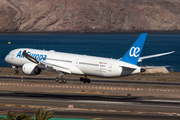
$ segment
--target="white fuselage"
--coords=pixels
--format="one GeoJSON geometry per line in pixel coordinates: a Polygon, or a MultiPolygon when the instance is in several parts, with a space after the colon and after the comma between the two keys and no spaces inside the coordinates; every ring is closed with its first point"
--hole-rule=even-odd
{"type": "MultiPolygon", "coordinates": [[[[25,49],[26,50],[28,54],[34,57],[39,60],[44,61],[47,63],[49,63],[58,67],[61,67],[66,66],[70,70],[71,74],[86,75],[104,77],[116,77],[140,73],[141,69],[141,68],[135,65],[121,61],[113,59],[105,58],[101,57],[97,57],[82,55],[66,53],[51,51],[42,50],[23,48],[19,48],[21,49],[16,49],[11,51],[5,58],[5,61],[10,64],[14,66],[21,67],[26,63],[31,62],[22,55],[22,53],[25,49]],[[126,68],[126,67],[123,66],[130,66],[136,69],[134,69],[134,70],[126,68]]],[[[47,70],[49,69],[44,69],[47,70]]]]}

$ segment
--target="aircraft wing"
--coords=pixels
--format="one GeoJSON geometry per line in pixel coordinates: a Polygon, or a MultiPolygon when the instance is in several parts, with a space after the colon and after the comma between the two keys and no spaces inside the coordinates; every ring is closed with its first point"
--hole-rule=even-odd
{"type": "Polygon", "coordinates": [[[47,62],[42,61],[38,60],[35,58],[26,53],[26,50],[23,51],[23,56],[32,62],[38,65],[39,68],[43,69],[47,69],[56,70],[58,72],[62,72],[66,73],[71,74],[71,73],[68,67],[65,65],[57,64],[59,65],[49,63],[47,62]]]}
{"type": "Polygon", "coordinates": [[[58,71],[56,72],[60,71],[64,73],[66,73],[71,74],[71,73],[68,67],[67,66],[58,64],[58,65],[53,64],[42,61],[38,61],[40,63],[38,65],[40,68],[51,69],[58,71]]]}
{"type": "Polygon", "coordinates": [[[141,57],[140,56],[138,62],[142,62],[142,60],[150,58],[157,57],[170,54],[174,53],[176,51],[172,51],[170,52],[164,53],[152,55],[141,57]]]}

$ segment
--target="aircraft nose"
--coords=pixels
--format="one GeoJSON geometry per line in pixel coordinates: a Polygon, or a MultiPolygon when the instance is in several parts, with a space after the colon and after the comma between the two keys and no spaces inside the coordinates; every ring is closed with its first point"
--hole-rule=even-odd
{"type": "Polygon", "coordinates": [[[8,54],[5,58],[5,62],[8,63],[10,62],[10,56],[8,54]]]}

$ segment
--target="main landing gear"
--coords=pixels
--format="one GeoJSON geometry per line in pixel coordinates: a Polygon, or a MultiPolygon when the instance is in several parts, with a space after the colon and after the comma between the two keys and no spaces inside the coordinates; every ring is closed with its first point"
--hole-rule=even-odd
{"type": "Polygon", "coordinates": [[[82,82],[87,83],[85,82],[90,83],[91,81],[89,78],[88,80],[86,75],[85,78],[81,77],[80,80],[82,82]]]}
{"type": "Polygon", "coordinates": [[[60,77],[56,77],[55,81],[61,83],[59,84],[63,83],[66,83],[66,79],[65,81],[61,75],[60,77]]]}
{"type": "Polygon", "coordinates": [[[66,80],[63,79],[63,73],[62,72],[58,72],[59,76],[60,77],[56,77],[55,81],[61,83],[59,84],[63,83],[66,83],[66,80]]]}

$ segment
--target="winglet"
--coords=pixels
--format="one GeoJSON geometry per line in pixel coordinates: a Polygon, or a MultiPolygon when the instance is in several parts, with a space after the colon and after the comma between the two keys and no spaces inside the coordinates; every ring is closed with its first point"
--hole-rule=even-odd
{"type": "Polygon", "coordinates": [[[122,61],[132,64],[137,65],[138,61],[139,58],[143,47],[145,41],[147,36],[147,33],[142,33],[131,47],[122,58],[122,59],[119,60],[122,61]]]}

